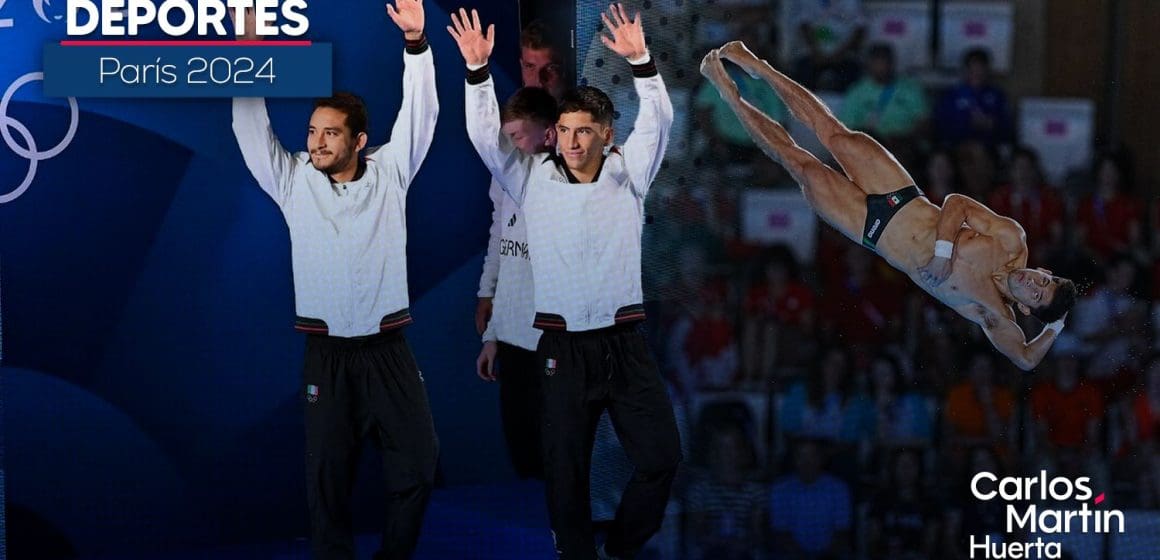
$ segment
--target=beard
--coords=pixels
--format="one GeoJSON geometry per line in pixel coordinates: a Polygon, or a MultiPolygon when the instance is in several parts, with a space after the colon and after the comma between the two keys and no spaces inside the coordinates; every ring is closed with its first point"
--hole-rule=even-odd
{"type": "Polygon", "coordinates": [[[346,170],[354,157],[354,153],[339,153],[331,152],[330,155],[334,158],[330,164],[323,167],[315,167],[320,171],[327,175],[332,175],[346,170]]]}

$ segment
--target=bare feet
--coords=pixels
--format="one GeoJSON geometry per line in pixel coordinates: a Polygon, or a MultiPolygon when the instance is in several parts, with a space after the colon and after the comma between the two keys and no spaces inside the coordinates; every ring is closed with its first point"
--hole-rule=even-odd
{"type": "Polygon", "coordinates": [[[719,50],[715,49],[708,52],[703,59],[700,66],[700,73],[711,82],[722,96],[726,98],[733,97],[739,97],[738,87],[726,71],[720,59],[719,50]]]}
{"type": "Polygon", "coordinates": [[[735,40],[727,43],[718,49],[720,57],[730,61],[738,65],[754,78],[760,78],[756,73],[756,66],[764,61],[760,60],[742,41],[735,40]]]}

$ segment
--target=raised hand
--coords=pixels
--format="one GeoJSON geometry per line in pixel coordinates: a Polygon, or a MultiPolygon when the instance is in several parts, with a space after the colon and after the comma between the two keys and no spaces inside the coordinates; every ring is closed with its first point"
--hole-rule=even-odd
{"type": "Polygon", "coordinates": [[[472,9],[470,20],[465,9],[460,8],[458,14],[451,12],[452,25],[447,27],[447,29],[456,42],[466,63],[475,66],[481,65],[487,62],[494,47],[494,23],[488,26],[486,34],[484,34],[477,11],[472,9]]]}
{"type": "Polygon", "coordinates": [[[621,56],[631,60],[643,57],[647,52],[643,29],[639,11],[630,21],[622,5],[618,3],[609,6],[608,13],[601,13],[601,18],[612,37],[602,34],[600,35],[602,42],[611,50],[621,56]]]}
{"type": "MultiPolygon", "coordinates": [[[[261,36],[257,35],[255,13],[253,8],[243,8],[243,17],[244,33],[235,35],[238,40],[254,41],[261,40],[261,36]]],[[[237,20],[236,7],[229,10],[231,21],[237,30],[237,20]]]]}
{"type": "Polygon", "coordinates": [[[424,11],[421,0],[396,0],[394,6],[388,2],[386,8],[388,14],[394,22],[404,33],[405,38],[409,40],[418,40],[422,35],[425,23],[424,11]]]}

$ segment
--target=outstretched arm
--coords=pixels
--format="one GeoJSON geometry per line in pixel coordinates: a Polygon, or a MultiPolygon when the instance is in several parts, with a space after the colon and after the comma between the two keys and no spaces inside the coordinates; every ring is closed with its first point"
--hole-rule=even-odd
{"type": "MultiPolygon", "coordinates": [[[[282,145],[272,130],[264,98],[232,98],[232,127],[246,165],[262,189],[281,207],[289,197],[296,160],[282,145]]],[[[238,39],[254,41],[262,38],[257,34],[253,8],[243,11],[244,30],[237,35],[238,39]]],[[[235,11],[231,10],[231,19],[236,23],[238,19],[235,11]]]]}
{"type": "Polygon", "coordinates": [[[494,88],[494,83],[488,69],[488,60],[494,46],[494,24],[489,25],[485,34],[476,9],[472,10],[470,18],[464,9],[460,8],[457,13],[451,12],[452,26],[446,27],[459,47],[468,68],[465,97],[467,126],[469,138],[487,168],[504,189],[518,204],[522,205],[524,189],[533,159],[515,148],[501,130],[500,110],[494,88]]]}
{"type": "Polygon", "coordinates": [[[936,242],[934,255],[929,263],[918,270],[923,280],[934,287],[940,284],[950,275],[954,248],[953,242],[964,223],[980,234],[996,239],[1013,260],[1018,260],[1017,266],[1026,266],[1027,252],[1025,233],[1021,225],[1011,219],[998,215],[982,204],[967,196],[952,192],[944,201],[936,227],[936,242]]]}
{"type": "Polygon", "coordinates": [[[1034,339],[1028,342],[1023,331],[1011,318],[1001,316],[976,304],[970,304],[975,307],[973,320],[982,327],[987,337],[993,346],[1022,370],[1028,371],[1036,367],[1044,357],[1063,328],[1063,319],[1050,324],[1034,339]]]}
{"type": "Polygon", "coordinates": [[[625,144],[625,159],[635,193],[643,199],[661,166],[674,117],[673,108],[664,84],[646,47],[641,17],[639,12],[630,20],[621,4],[614,4],[601,17],[611,36],[601,35],[602,42],[612,51],[628,60],[632,67],[635,88],[640,99],[640,108],[632,131],[625,144]]]}
{"type": "Polygon", "coordinates": [[[424,33],[425,17],[421,0],[396,0],[394,5],[387,3],[386,8],[389,16],[403,32],[406,43],[406,52],[404,56],[403,95],[400,109],[393,126],[389,143],[379,149],[368,150],[368,157],[389,161],[397,173],[400,185],[405,189],[409,186],[424,160],[433,141],[439,106],[436,90],[433,58],[424,33]]]}

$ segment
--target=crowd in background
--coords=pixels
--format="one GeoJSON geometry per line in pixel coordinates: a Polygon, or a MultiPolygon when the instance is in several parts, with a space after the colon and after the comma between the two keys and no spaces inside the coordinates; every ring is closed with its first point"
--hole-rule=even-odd
{"type": "MultiPolygon", "coordinates": [[[[1091,478],[1116,509],[1160,509],[1160,363],[1154,327],[1160,324],[1160,221],[1134,174],[1130,152],[1121,146],[1098,149],[1090,167],[1052,185],[1035,152],[1016,138],[1014,105],[993,73],[990,51],[976,48],[964,55],[957,83],[933,87],[900,71],[891,46],[867,43],[859,1],[720,2],[715,14],[692,18],[689,24],[723,33],[694,32],[684,60],[668,61],[667,67],[695,67],[704,51],[721,43],[698,43],[696,37],[742,38],[755,52],[812,89],[841,96],[840,121],[872,135],[896,155],[934,204],[951,192],[967,194],[1024,226],[1030,251],[1029,263],[1076,281],[1082,293],[1049,357],[1031,373],[1022,373],[990,348],[980,329],[927,295],[883,260],[819,222],[815,247],[805,258],[792,244],[773,246],[747,241],[741,230],[742,194],[749,189],[797,189],[786,173],[761,153],[708,83],[686,76],[690,97],[688,157],[671,165],[666,183],[649,201],[656,221],[646,227],[645,272],[654,348],[677,401],[689,418],[690,453],[678,491],[684,512],[682,548],[690,559],[823,558],[966,558],[968,534],[1023,541],[1020,535],[1006,535],[1002,503],[974,500],[966,482],[977,471],[1091,478]],[[798,56],[779,56],[775,9],[794,10],[798,56]]],[[[729,66],[744,98],[781,123],[792,118],[768,85],[729,66]]],[[[1043,327],[1033,318],[1019,319],[1030,339],[1043,327]]]]}

